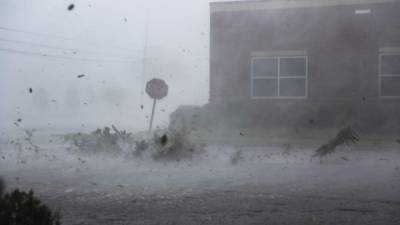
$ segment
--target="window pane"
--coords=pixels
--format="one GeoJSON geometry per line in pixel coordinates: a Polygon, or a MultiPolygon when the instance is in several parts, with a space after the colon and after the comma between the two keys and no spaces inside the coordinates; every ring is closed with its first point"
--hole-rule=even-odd
{"type": "Polygon", "coordinates": [[[398,77],[382,77],[381,80],[381,95],[384,96],[400,96],[400,76],[398,77]]]}
{"type": "Polygon", "coordinates": [[[305,58],[281,58],[280,65],[280,76],[305,76],[306,74],[306,62],[305,58]]]}
{"type": "Polygon", "coordinates": [[[278,60],[276,59],[254,59],[253,62],[253,76],[258,77],[267,76],[276,77],[278,73],[278,60]]]}
{"type": "Polygon", "coordinates": [[[256,97],[272,97],[277,96],[277,89],[278,83],[277,79],[253,79],[253,96],[256,97]]]}
{"type": "Polygon", "coordinates": [[[381,59],[381,74],[400,74],[400,55],[383,55],[381,59]]]}
{"type": "Polygon", "coordinates": [[[306,79],[300,78],[301,79],[295,78],[283,78],[281,79],[280,80],[280,96],[285,97],[304,97],[305,95],[305,85],[306,79]]]}

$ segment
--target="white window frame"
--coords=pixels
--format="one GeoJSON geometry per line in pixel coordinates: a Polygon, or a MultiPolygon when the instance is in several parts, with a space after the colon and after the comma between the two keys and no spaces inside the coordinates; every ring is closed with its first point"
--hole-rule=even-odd
{"type": "MultiPolygon", "coordinates": [[[[251,99],[308,99],[308,56],[304,54],[277,54],[275,55],[272,53],[265,56],[260,56],[263,54],[258,53],[254,53],[251,59],[251,73],[250,80],[251,78],[250,84],[251,82],[250,93],[251,99]],[[305,76],[282,76],[281,78],[280,71],[280,62],[282,58],[304,58],[306,66],[305,76]],[[280,79],[305,79],[305,96],[280,96],[280,79]],[[254,76],[253,65],[256,59],[278,59],[278,73],[276,77],[268,76],[254,76]],[[262,79],[277,79],[278,84],[277,88],[277,92],[278,92],[277,96],[254,96],[253,94],[254,80],[259,80],[262,79]]],[[[295,51],[298,52],[300,51],[295,51]]]]}
{"type": "Polygon", "coordinates": [[[379,58],[378,85],[378,94],[380,98],[389,98],[396,99],[400,98],[400,95],[396,96],[388,96],[382,95],[382,78],[387,77],[399,77],[400,79],[400,74],[383,74],[382,71],[382,58],[383,56],[392,55],[396,55],[400,56],[400,47],[393,47],[391,48],[381,48],[379,52],[379,58]]]}

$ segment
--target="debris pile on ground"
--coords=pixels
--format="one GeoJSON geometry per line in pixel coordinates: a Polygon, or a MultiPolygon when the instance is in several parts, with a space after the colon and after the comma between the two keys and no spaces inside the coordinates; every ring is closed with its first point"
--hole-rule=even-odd
{"type": "Polygon", "coordinates": [[[135,144],[135,149],[133,153],[133,156],[136,157],[142,157],[142,155],[145,151],[146,150],[149,148],[149,145],[147,141],[143,140],[139,141],[136,141],[135,144]]]}
{"type": "Polygon", "coordinates": [[[230,156],[230,163],[233,165],[235,165],[239,163],[239,162],[244,160],[244,158],[243,153],[241,149],[240,149],[238,150],[234,153],[234,154],[230,156]]]}
{"type": "Polygon", "coordinates": [[[17,189],[12,192],[0,196],[0,220],[2,225],[61,225],[59,212],[53,212],[36,197],[34,195],[33,191],[27,192],[21,191],[17,189]]]}
{"type": "Polygon", "coordinates": [[[312,155],[313,159],[315,157],[319,157],[320,159],[325,156],[334,153],[337,147],[344,144],[346,145],[350,145],[355,143],[359,141],[359,137],[357,133],[349,126],[347,126],[339,131],[335,138],[331,139],[328,143],[321,146],[316,150],[314,155],[312,155]]]}
{"type": "Polygon", "coordinates": [[[162,135],[154,134],[150,148],[152,148],[152,158],[155,160],[177,160],[187,158],[192,158],[196,154],[202,153],[204,150],[203,146],[193,144],[189,139],[186,132],[183,130],[172,130],[167,132],[162,135]]]}
{"type": "Polygon", "coordinates": [[[118,130],[115,126],[111,126],[111,128],[105,127],[102,129],[98,129],[88,134],[82,133],[69,134],[64,136],[64,140],[71,143],[73,147],[70,150],[81,153],[91,154],[102,153],[110,153],[114,155],[123,155],[135,158],[140,158],[147,157],[153,160],[177,160],[190,158],[195,155],[204,151],[204,147],[196,144],[189,140],[187,133],[183,130],[168,130],[155,132],[152,136],[140,135],[134,135],[125,131],[118,130]]]}
{"type": "Polygon", "coordinates": [[[69,134],[64,136],[64,140],[71,143],[79,152],[84,153],[90,154],[103,152],[104,153],[118,154],[123,152],[125,150],[129,151],[132,147],[134,143],[131,137],[132,134],[125,131],[125,130],[121,131],[117,129],[113,124],[111,128],[106,126],[102,129],[98,129],[88,134],[81,133],[77,133],[69,134]]]}

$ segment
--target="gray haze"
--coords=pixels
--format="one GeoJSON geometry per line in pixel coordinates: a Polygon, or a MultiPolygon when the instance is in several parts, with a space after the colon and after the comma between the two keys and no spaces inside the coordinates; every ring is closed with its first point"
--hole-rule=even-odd
{"type": "Polygon", "coordinates": [[[260,1],[212,4],[210,9],[208,0],[0,0],[0,225],[7,216],[7,207],[12,208],[10,219],[26,218],[25,211],[36,217],[35,210],[20,210],[35,204],[13,207],[15,198],[5,195],[16,190],[33,190],[36,196],[52,210],[60,211],[62,225],[181,224],[186,225],[285,224],[400,225],[400,104],[389,92],[398,93],[400,50],[399,0],[283,0],[268,2],[260,1]],[[146,133],[153,101],[144,92],[145,82],[153,78],[163,78],[169,85],[169,95],[158,102],[154,127],[167,128],[146,133]],[[389,94],[381,96],[382,83],[388,83],[389,94]]]}
{"type": "Polygon", "coordinates": [[[20,126],[44,128],[79,127],[84,130],[113,123],[128,129],[142,129],[146,127],[151,109],[151,99],[141,92],[146,81],[154,77],[163,78],[169,85],[169,95],[159,102],[155,124],[163,128],[168,124],[169,114],[180,105],[203,104],[208,101],[209,19],[209,2],[204,0],[189,1],[181,0],[164,1],[160,0],[76,1],[62,1],[46,0],[40,1],[16,0],[0,0],[0,7],[0,112],[1,129],[15,128],[14,122],[21,118],[20,126]],[[147,65],[146,77],[142,75],[145,40],[146,14],[148,14],[147,65]],[[75,6],[72,11],[66,10],[72,2],[75,6]],[[77,78],[82,73],[85,77],[77,78]],[[145,105],[142,111],[140,104],[145,105]],[[29,93],[31,87],[33,92],[29,93]]]}

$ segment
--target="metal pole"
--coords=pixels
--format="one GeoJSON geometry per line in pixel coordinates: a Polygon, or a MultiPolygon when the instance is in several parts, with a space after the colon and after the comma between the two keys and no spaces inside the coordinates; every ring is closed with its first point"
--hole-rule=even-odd
{"type": "Polygon", "coordinates": [[[156,100],[154,97],[153,101],[153,105],[152,110],[150,123],[149,130],[148,132],[151,133],[152,129],[153,122],[154,116],[156,105],[156,100]]]}

